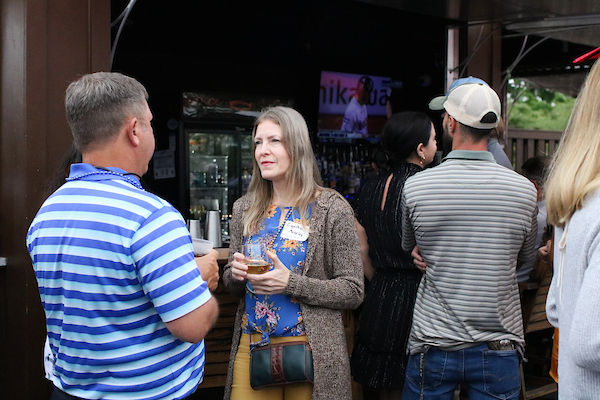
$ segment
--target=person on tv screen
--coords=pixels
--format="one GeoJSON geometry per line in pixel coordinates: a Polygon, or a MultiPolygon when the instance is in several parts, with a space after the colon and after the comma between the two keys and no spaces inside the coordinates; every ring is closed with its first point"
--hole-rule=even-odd
{"type": "Polygon", "coordinates": [[[355,93],[351,98],[345,112],[341,129],[343,131],[354,133],[367,134],[367,107],[366,105],[369,100],[373,87],[373,80],[367,76],[362,76],[358,81],[355,93]]]}

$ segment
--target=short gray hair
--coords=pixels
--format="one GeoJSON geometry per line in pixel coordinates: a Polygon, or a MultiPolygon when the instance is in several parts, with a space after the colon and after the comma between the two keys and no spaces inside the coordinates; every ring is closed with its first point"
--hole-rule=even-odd
{"type": "Polygon", "coordinates": [[[135,79],[119,73],[105,72],[98,72],[85,75],[70,84],[66,91],[65,104],[66,116],[72,132],[75,145],[79,151],[85,151],[99,144],[104,143],[116,135],[124,123],[131,117],[142,117],[147,103],[148,94],[144,86],[135,79]]]}

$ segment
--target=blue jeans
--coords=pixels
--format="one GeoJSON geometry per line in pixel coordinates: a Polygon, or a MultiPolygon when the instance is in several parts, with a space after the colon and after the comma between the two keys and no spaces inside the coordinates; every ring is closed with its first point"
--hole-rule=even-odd
{"type": "Polygon", "coordinates": [[[519,362],[519,357],[516,350],[489,350],[487,344],[482,344],[467,349],[452,351],[444,351],[434,347],[427,348],[421,353],[411,355],[408,362],[402,400],[436,399],[434,400],[451,399],[457,387],[461,382],[467,387],[469,400],[508,399],[518,399],[521,384],[519,362]]]}

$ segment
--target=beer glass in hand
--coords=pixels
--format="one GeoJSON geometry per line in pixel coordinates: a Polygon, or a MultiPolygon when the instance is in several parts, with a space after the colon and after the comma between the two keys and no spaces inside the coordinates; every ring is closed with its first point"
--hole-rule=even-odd
{"type": "Polygon", "coordinates": [[[270,266],[270,261],[268,257],[266,247],[264,243],[249,243],[244,245],[243,246],[243,254],[245,258],[242,261],[242,263],[248,266],[247,274],[262,274],[268,271],[270,266]]]}

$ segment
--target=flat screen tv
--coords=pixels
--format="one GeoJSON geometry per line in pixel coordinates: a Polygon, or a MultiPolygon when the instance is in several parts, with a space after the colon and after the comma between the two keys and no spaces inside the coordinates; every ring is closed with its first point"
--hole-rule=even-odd
{"type": "Polygon", "coordinates": [[[340,137],[354,139],[374,137],[379,135],[387,119],[386,107],[392,81],[390,77],[327,71],[322,71],[321,75],[319,95],[318,126],[318,136],[322,138],[331,138],[340,137]]]}

